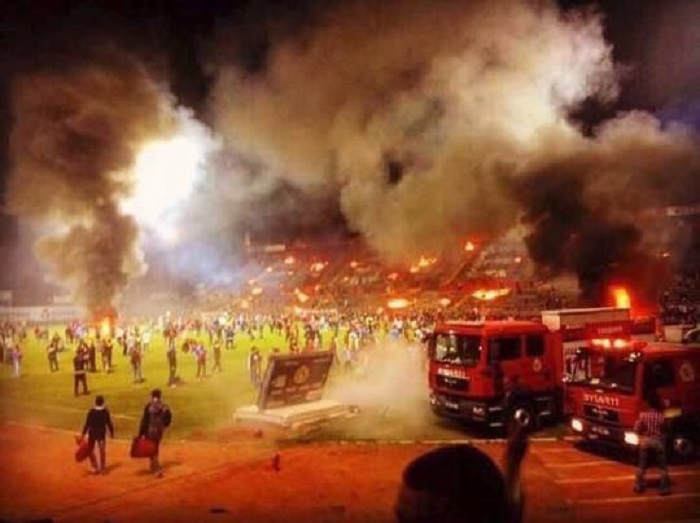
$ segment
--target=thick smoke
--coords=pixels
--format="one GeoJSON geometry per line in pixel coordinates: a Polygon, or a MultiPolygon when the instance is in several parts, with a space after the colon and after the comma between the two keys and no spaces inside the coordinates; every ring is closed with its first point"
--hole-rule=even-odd
{"type": "Polygon", "coordinates": [[[323,394],[327,397],[349,405],[357,405],[364,414],[343,429],[345,437],[377,438],[386,437],[381,431],[386,429],[386,424],[376,422],[391,420],[392,437],[407,438],[427,437],[425,431],[433,426],[434,416],[430,410],[426,400],[428,393],[427,387],[425,349],[418,344],[411,344],[401,341],[388,341],[364,351],[359,357],[367,359],[353,370],[353,379],[336,379],[323,394]],[[400,433],[396,434],[397,426],[400,426],[400,433]]]}
{"type": "Polygon", "coordinates": [[[21,216],[52,224],[57,233],[40,240],[37,249],[39,256],[48,263],[61,281],[69,284],[77,300],[93,311],[112,305],[119,292],[130,278],[142,270],[141,257],[137,247],[138,228],[133,218],[122,213],[120,202],[131,190],[130,172],[137,150],[146,140],[169,133],[173,123],[159,90],[139,64],[124,54],[111,52],[85,64],[74,64],[61,71],[34,72],[18,78],[13,86],[12,103],[14,122],[10,143],[12,165],[8,194],[8,209],[21,216]]]}
{"type": "MultiPolygon", "coordinates": [[[[644,242],[644,231],[637,224],[634,212],[665,204],[698,170],[696,139],[680,131],[662,129],[650,115],[624,114],[587,137],[569,117],[584,100],[614,101],[618,93],[618,74],[597,13],[589,11],[560,11],[554,3],[521,0],[460,2],[454,1],[405,0],[380,2],[347,2],[335,10],[320,15],[300,34],[270,41],[263,71],[252,74],[218,58],[230,56],[222,39],[213,62],[217,77],[210,108],[217,127],[231,146],[253,159],[268,179],[291,185],[308,194],[337,201],[350,227],[363,235],[377,251],[391,261],[414,260],[420,252],[447,253],[457,250],[458,240],[471,233],[498,235],[523,222],[531,229],[527,241],[536,262],[555,273],[577,272],[586,293],[609,271],[634,258],[644,242]]],[[[698,198],[696,181],[684,196],[698,198]]]]}
{"type": "Polygon", "coordinates": [[[523,211],[522,220],[531,227],[525,239],[532,260],[555,274],[570,272],[577,274],[583,297],[592,303],[600,303],[606,287],[612,281],[631,284],[647,293],[647,298],[657,296],[664,285],[665,268],[659,261],[653,243],[653,223],[663,220],[662,207],[671,203],[692,203],[700,194],[697,175],[700,171],[700,157],[697,153],[695,138],[681,128],[661,130],[657,121],[644,113],[632,113],[608,123],[591,139],[578,138],[567,147],[558,147],[554,153],[544,155],[525,166],[513,187],[514,199],[523,211]]]}

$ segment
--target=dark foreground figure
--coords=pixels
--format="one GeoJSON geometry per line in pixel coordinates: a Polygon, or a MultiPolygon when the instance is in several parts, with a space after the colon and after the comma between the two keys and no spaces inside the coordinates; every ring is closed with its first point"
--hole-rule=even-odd
{"type": "Polygon", "coordinates": [[[413,460],[404,470],[395,510],[397,519],[401,523],[518,523],[522,521],[523,505],[520,483],[520,467],[527,448],[527,440],[524,431],[516,429],[511,433],[505,457],[505,476],[490,457],[475,447],[468,445],[447,446],[431,451],[413,460]]]}

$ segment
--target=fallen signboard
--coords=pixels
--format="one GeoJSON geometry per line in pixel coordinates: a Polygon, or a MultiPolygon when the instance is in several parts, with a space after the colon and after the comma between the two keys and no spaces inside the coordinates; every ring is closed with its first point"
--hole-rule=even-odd
{"type": "Polygon", "coordinates": [[[324,399],[323,395],[334,356],[332,352],[312,352],[296,355],[271,355],[258,396],[257,404],[241,407],[235,411],[234,417],[235,421],[263,422],[294,429],[317,424],[334,418],[354,416],[357,412],[357,408],[328,399],[324,399]]]}

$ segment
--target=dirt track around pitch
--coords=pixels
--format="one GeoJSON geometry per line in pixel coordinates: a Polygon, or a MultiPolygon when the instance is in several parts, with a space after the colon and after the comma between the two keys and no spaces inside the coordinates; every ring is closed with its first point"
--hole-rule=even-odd
{"type": "MultiPolygon", "coordinates": [[[[216,442],[164,441],[161,455],[166,475],[159,480],[148,473],[147,461],[128,458],[129,440],[108,440],[108,475],[90,476],[87,464],[73,462],[74,433],[17,424],[0,424],[0,464],[2,468],[0,491],[0,520],[107,521],[288,522],[393,522],[393,504],[403,468],[411,460],[439,442],[315,442],[278,444],[273,434],[261,434],[251,430],[236,429],[219,435],[216,442]],[[273,465],[275,454],[279,456],[279,471],[273,465]]],[[[618,461],[578,450],[570,441],[533,441],[524,466],[524,486],[527,502],[527,521],[667,521],[700,519],[700,464],[673,467],[673,495],[662,499],[652,489],[640,497],[631,493],[634,464],[618,461]]],[[[499,463],[503,450],[503,442],[475,443],[499,463]]]]}

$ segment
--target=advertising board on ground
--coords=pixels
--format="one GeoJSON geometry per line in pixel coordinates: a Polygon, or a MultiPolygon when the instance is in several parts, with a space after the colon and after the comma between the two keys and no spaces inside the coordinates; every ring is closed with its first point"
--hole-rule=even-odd
{"type": "Polygon", "coordinates": [[[274,355],[270,357],[258,398],[257,405],[261,411],[318,401],[322,399],[323,393],[334,356],[332,352],[312,352],[295,355],[274,355]]]}

